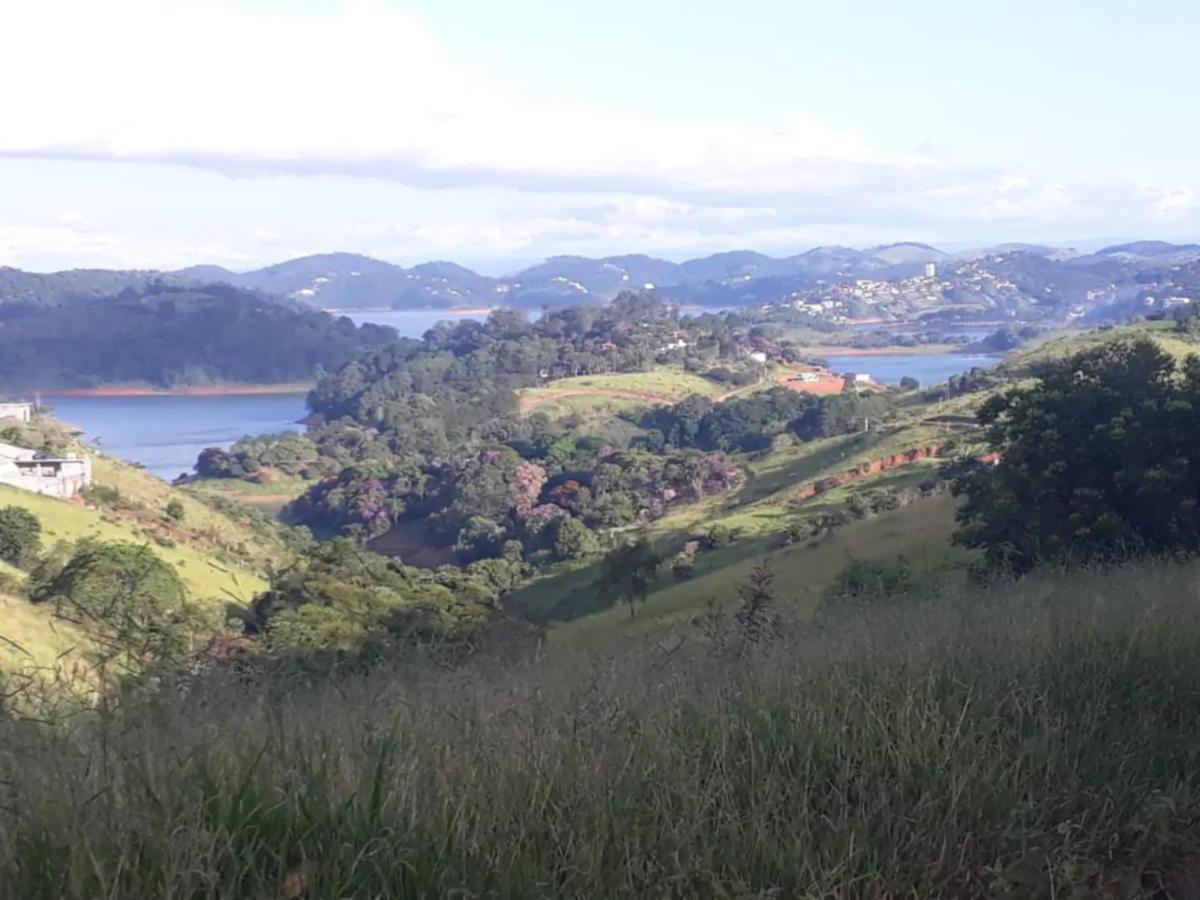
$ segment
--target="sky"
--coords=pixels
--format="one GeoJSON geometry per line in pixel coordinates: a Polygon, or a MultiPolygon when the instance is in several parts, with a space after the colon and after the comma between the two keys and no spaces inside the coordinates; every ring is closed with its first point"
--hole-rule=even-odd
{"type": "Polygon", "coordinates": [[[1190,62],[1200,30],[1200,5],[1193,2],[885,0],[604,0],[104,0],[0,0],[5,43],[0,69],[0,264],[41,271],[83,267],[165,268],[210,262],[242,270],[316,252],[352,250],[406,265],[445,258],[499,274],[551,255],[645,253],[675,260],[738,248],[786,256],[824,243],[863,246],[915,239],[953,250],[1015,240],[1084,247],[1135,238],[1200,239],[1200,117],[1194,114],[1200,71],[1190,62]]]}

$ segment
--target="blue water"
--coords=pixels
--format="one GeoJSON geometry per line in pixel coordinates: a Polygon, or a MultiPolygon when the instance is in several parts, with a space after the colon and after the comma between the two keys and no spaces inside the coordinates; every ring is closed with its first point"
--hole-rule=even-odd
{"type": "MultiPolygon", "coordinates": [[[[974,367],[990,367],[1001,363],[1001,356],[974,354],[896,354],[892,355],[841,355],[828,357],[827,361],[831,370],[838,373],[867,373],[877,382],[885,384],[896,384],[905,376],[914,377],[924,386],[942,382],[951,376],[963,373],[974,367]]],[[[812,355],[820,356],[818,347],[812,355]]]]}
{"type": "Polygon", "coordinates": [[[487,315],[471,315],[451,314],[444,310],[345,310],[332,313],[347,317],[357,325],[368,323],[390,326],[396,329],[401,337],[420,338],[439,321],[448,321],[456,323],[469,319],[482,321],[487,315]]]}
{"type": "Polygon", "coordinates": [[[44,402],[53,407],[57,419],[84,430],[84,438],[104,452],[128,461],[142,463],[148,471],[168,481],[191,472],[198,454],[207,447],[228,447],[241,436],[304,430],[297,421],[306,414],[305,394],[263,394],[230,396],[69,397],[45,396],[44,402]]]}

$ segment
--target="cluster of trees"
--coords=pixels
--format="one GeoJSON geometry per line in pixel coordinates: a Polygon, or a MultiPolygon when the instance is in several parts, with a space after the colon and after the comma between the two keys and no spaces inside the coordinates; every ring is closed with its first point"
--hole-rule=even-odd
{"type": "Polygon", "coordinates": [[[670,506],[729,491],[741,478],[741,470],[720,453],[680,452],[666,455],[602,447],[594,451],[577,445],[562,455],[530,460],[503,446],[451,458],[422,461],[414,457],[396,458],[385,474],[370,467],[352,467],[318,484],[288,508],[292,519],[318,529],[332,529],[370,540],[405,522],[420,521],[425,540],[436,546],[451,548],[466,560],[499,555],[511,541],[519,541],[525,552],[550,551],[558,558],[574,559],[589,555],[601,547],[595,532],[659,518],[670,506]]]}
{"type": "Polygon", "coordinates": [[[988,567],[1021,574],[1040,563],[1107,563],[1138,555],[1200,551],[1200,460],[1194,450],[1200,443],[1200,358],[1190,357],[1181,364],[1148,339],[1113,342],[1071,358],[1044,366],[1034,388],[1009,390],[985,401],[978,415],[1000,457],[994,466],[979,465],[959,480],[955,489],[966,498],[959,514],[963,526],[956,539],[967,546],[982,548],[988,567]]]}
{"type": "Polygon", "coordinates": [[[459,643],[470,640],[499,615],[498,598],[528,574],[518,547],[510,547],[502,558],[481,561],[465,568],[444,567],[435,571],[413,568],[367,551],[348,539],[318,544],[273,580],[271,588],[254,599],[245,616],[246,633],[264,640],[272,653],[295,656],[330,652],[378,652],[419,642],[459,643]]]}
{"type": "Polygon", "coordinates": [[[322,371],[337,369],[371,348],[394,342],[393,329],[373,325],[355,326],[349,319],[333,317],[303,306],[222,285],[194,289],[158,284],[142,288],[128,288],[114,297],[87,297],[52,306],[27,305],[15,301],[0,305],[0,383],[20,387],[82,387],[115,383],[144,383],[164,387],[230,382],[275,383],[310,379],[322,371]]]}
{"type": "Polygon", "coordinates": [[[322,379],[308,399],[312,410],[330,422],[346,417],[387,434],[411,451],[444,454],[481,437],[491,423],[516,412],[516,390],[553,379],[601,373],[645,371],[662,362],[675,363],[706,372],[724,361],[735,368],[741,365],[753,339],[744,331],[681,320],[677,311],[652,296],[622,294],[608,308],[580,307],[549,311],[534,324],[514,311],[497,311],[485,322],[442,323],[418,341],[403,340],[365,355],[322,379]]]}
{"type": "Polygon", "coordinates": [[[672,406],[660,407],[646,413],[639,423],[648,433],[640,442],[651,449],[660,450],[666,447],[749,452],[767,449],[777,435],[788,433],[804,441],[862,430],[864,419],[877,419],[887,414],[892,404],[885,394],[848,392],[835,395],[818,396],[777,387],[744,397],[730,399],[718,404],[705,397],[693,396],[672,406]]]}

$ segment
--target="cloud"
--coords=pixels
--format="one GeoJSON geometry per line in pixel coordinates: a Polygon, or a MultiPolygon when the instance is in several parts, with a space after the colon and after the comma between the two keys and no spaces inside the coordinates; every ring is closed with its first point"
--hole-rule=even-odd
{"type": "Polygon", "coordinates": [[[41,0],[6,11],[7,52],[0,56],[0,80],[25,86],[8,98],[0,134],[0,153],[66,159],[103,159],[175,162],[236,174],[334,174],[387,178],[424,187],[501,186],[530,191],[651,191],[718,202],[793,191],[902,188],[933,177],[939,167],[925,159],[884,160],[858,135],[804,116],[764,133],[719,122],[696,124],[547,104],[508,91],[455,65],[417,18],[373,0],[348,0],[325,15],[257,12],[168,0],[41,0]]]}
{"type": "Polygon", "coordinates": [[[81,170],[80,160],[117,173],[143,196],[97,189],[92,169],[43,202],[26,189],[26,209],[0,208],[0,261],[16,264],[172,266],[201,261],[251,265],[329,249],[350,249],[408,262],[430,257],[481,260],[577,253],[645,252],[679,256],[743,247],[788,254],[818,243],[865,244],[907,239],[963,243],[1120,233],[1181,234],[1200,226],[1199,185],[1064,182],[994,164],[947,164],[932,141],[910,156],[884,153],[864,135],[802,115],[759,129],[729,126],[718,110],[704,123],[553,104],[509,91],[454,59],[417,18],[379,0],[346,0],[319,14],[277,4],[274,12],[192,0],[37,0],[5,8],[5,52],[0,55],[0,83],[11,86],[0,121],[0,156],[81,170]]]}

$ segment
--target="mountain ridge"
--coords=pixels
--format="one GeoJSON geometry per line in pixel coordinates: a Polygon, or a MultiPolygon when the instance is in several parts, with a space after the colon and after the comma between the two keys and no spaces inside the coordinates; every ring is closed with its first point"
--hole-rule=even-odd
{"type": "Polygon", "coordinates": [[[949,272],[989,260],[1002,260],[1006,269],[1025,264],[1041,273],[1046,267],[1093,271],[1115,280],[1200,259],[1200,245],[1147,240],[1118,244],[1089,253],[1039,244],[1006,243],[951,254],[927,243],[906,241],[860,249],[834,245],[816,246],[793,255],[776,257],[750,250],[725,251],[676,263],[639,252],[601,257],[559,254],[506,277],[486,276],[450,260],[434,260],[407,267],[357,253],[335,252],[309,255],[242,272],[204,263],[172,271],[83,269],[41,274],[0,267],[0,304],[55,305],[75,300],[115,295],[126,289],[142,290],[154,285],[189,286],[217,283],[291,299],[327,310],[366,308],[485,308],[501,305],[529,308],[606,302],[624,290],[654,289],[668,299],[701,305],[737,305],[771,302],[824,283],[850,282],[857,279],[894,280],[921,276],[930,263],[949,272]]]}

